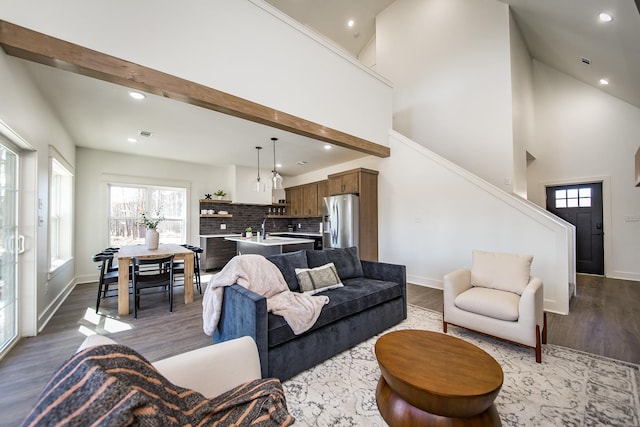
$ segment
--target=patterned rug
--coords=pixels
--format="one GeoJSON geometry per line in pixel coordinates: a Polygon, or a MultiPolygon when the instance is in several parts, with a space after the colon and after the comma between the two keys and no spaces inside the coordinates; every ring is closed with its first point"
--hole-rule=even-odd
{"type": "MultiPolygon", "coordinates": [[[[497,340],[456,327],[449,327],[449,334],[470,342],[485,350],[500,363],[504,372],[504,383],[495,403],[504,426],[640,426],[639,408],[640,366],[553,345],[543,345],[542,364],[535,363],[534,351],[497,340]]],[[[296,426],[386,426],[378,412],[375,397],[375,391],[380,372],[373,352],[376,336],[283,383],[289,410],[296,419],[296,426]]],[[[419,329],[442,332],[442,314],[410,305],[408,318],[393,329],[419,329]]]]}

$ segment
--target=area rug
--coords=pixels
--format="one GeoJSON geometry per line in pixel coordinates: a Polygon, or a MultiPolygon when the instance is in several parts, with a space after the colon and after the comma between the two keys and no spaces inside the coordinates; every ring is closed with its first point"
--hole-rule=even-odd
{"type": "MultiPolygon", "coordinates": [[[[640,426],[639,408],[640,366],[552,345],[543,345],[542,364],[535,363],[534,351],[455,327],[449,327],[449,334],[465,340],[483,349],[498,361],[504,372],[504,383],[495,403],[504,426],[640,426]]],[[[386,426],[376,406],[375,393],[380,371],[373,352],[374,344],[381,334],[366,341],[285,382],[284,386],[289,410],[296,419],[296,426],[386,426]]],[[[385,332],[400,329],[418,329],[442,332],[442,314],[437,312],[409,305],[407,320],[385,332]]]]}

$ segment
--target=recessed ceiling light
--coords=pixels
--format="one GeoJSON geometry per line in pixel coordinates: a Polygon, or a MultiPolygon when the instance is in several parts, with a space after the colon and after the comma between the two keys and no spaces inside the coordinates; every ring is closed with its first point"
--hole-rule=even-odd
{"type": "Polygon", "coordinates": [[[150,137],[152,136],[152,132],[147,130],[140,130],[139,134],[144,137],[150,137]]]}
{"type": "Polygon", "coordinates": [[[130,143],[134,143],[138,141],[134,138],[130,137],[128,139],[127,137],[127,141],[130,143]]]}
{"type": "Polygon", "coordinates": [[[331,145],[327,144],[325,146],[324,144],[324,148],[327,150],[329,150],[333,147],[331,145]]]}
{"type": "Polygon", "coordinates": [[[610,14],[603,12],[599,14],[599,20],[602,22],[610,22],[614,19],[613,18],[610,14]]]}
{"type": "Polygon", "coordinates": [[[354,20],[352,19],[350,19],[347,24],[349,28],[352,28],[355,24],[354,20]]]}
{"type": "Polygon", "coordinates": [[[282,166],[282,164],[278,163],[276,164],[276,168],[281,168],[282,166]]]}
{"type": "Polygon", "coordinates": [[[599,81],[600,84],[603,85],[608,85],[609,83],[609,81],[607,79],[603,78],[602,77],[599,81]]]}
{"type": "Polygon", "coordinates": [[[146,97],[145,95],[139,92],[133,91],[128,91],[129,95],[134,99],[139,100],[145,99],[146,97]]]}

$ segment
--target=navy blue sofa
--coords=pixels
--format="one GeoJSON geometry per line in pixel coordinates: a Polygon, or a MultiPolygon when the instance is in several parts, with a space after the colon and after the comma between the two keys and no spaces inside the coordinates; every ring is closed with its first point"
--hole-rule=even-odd
{"type": "Polygon", "coordinates": [[[356,248],[314,251],[306,250],[266,257],[280,269],[291,291],[300,291],[294,268],[313,268],[333,262],[344,286],[318,293],[329,297],[330,302],[324,306],[320,315],[313,327],[301,335],[295,335],[282,316],[267,313],[266,298],[252,292],[237,284],[225,287],[221,316],[213,338],[214,342],[221,342],[247,335],[255,340],[258,348],[263,378],[276,377],[283,381],[322,362],[327,359],[397,324],[407,317],[406,282],[406,266],[400,265],[360,260],[356,248]]]}

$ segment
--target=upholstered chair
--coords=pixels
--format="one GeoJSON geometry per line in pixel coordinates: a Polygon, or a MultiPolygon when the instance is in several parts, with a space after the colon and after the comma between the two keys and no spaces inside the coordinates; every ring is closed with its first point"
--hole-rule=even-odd
{"type": "Polygon", "coordinates": [[[443,331],[447,333],[447,325],[451,324],[535,349],[536,362],[541,363],[541,344],[546,342],[546,315],[543,309],[544,296],[542,280],[529,274],[533,256],[527,255],[487,252],[474,250],[471,269],[459,269],[444,276],[444,298],[443,331]]]}

